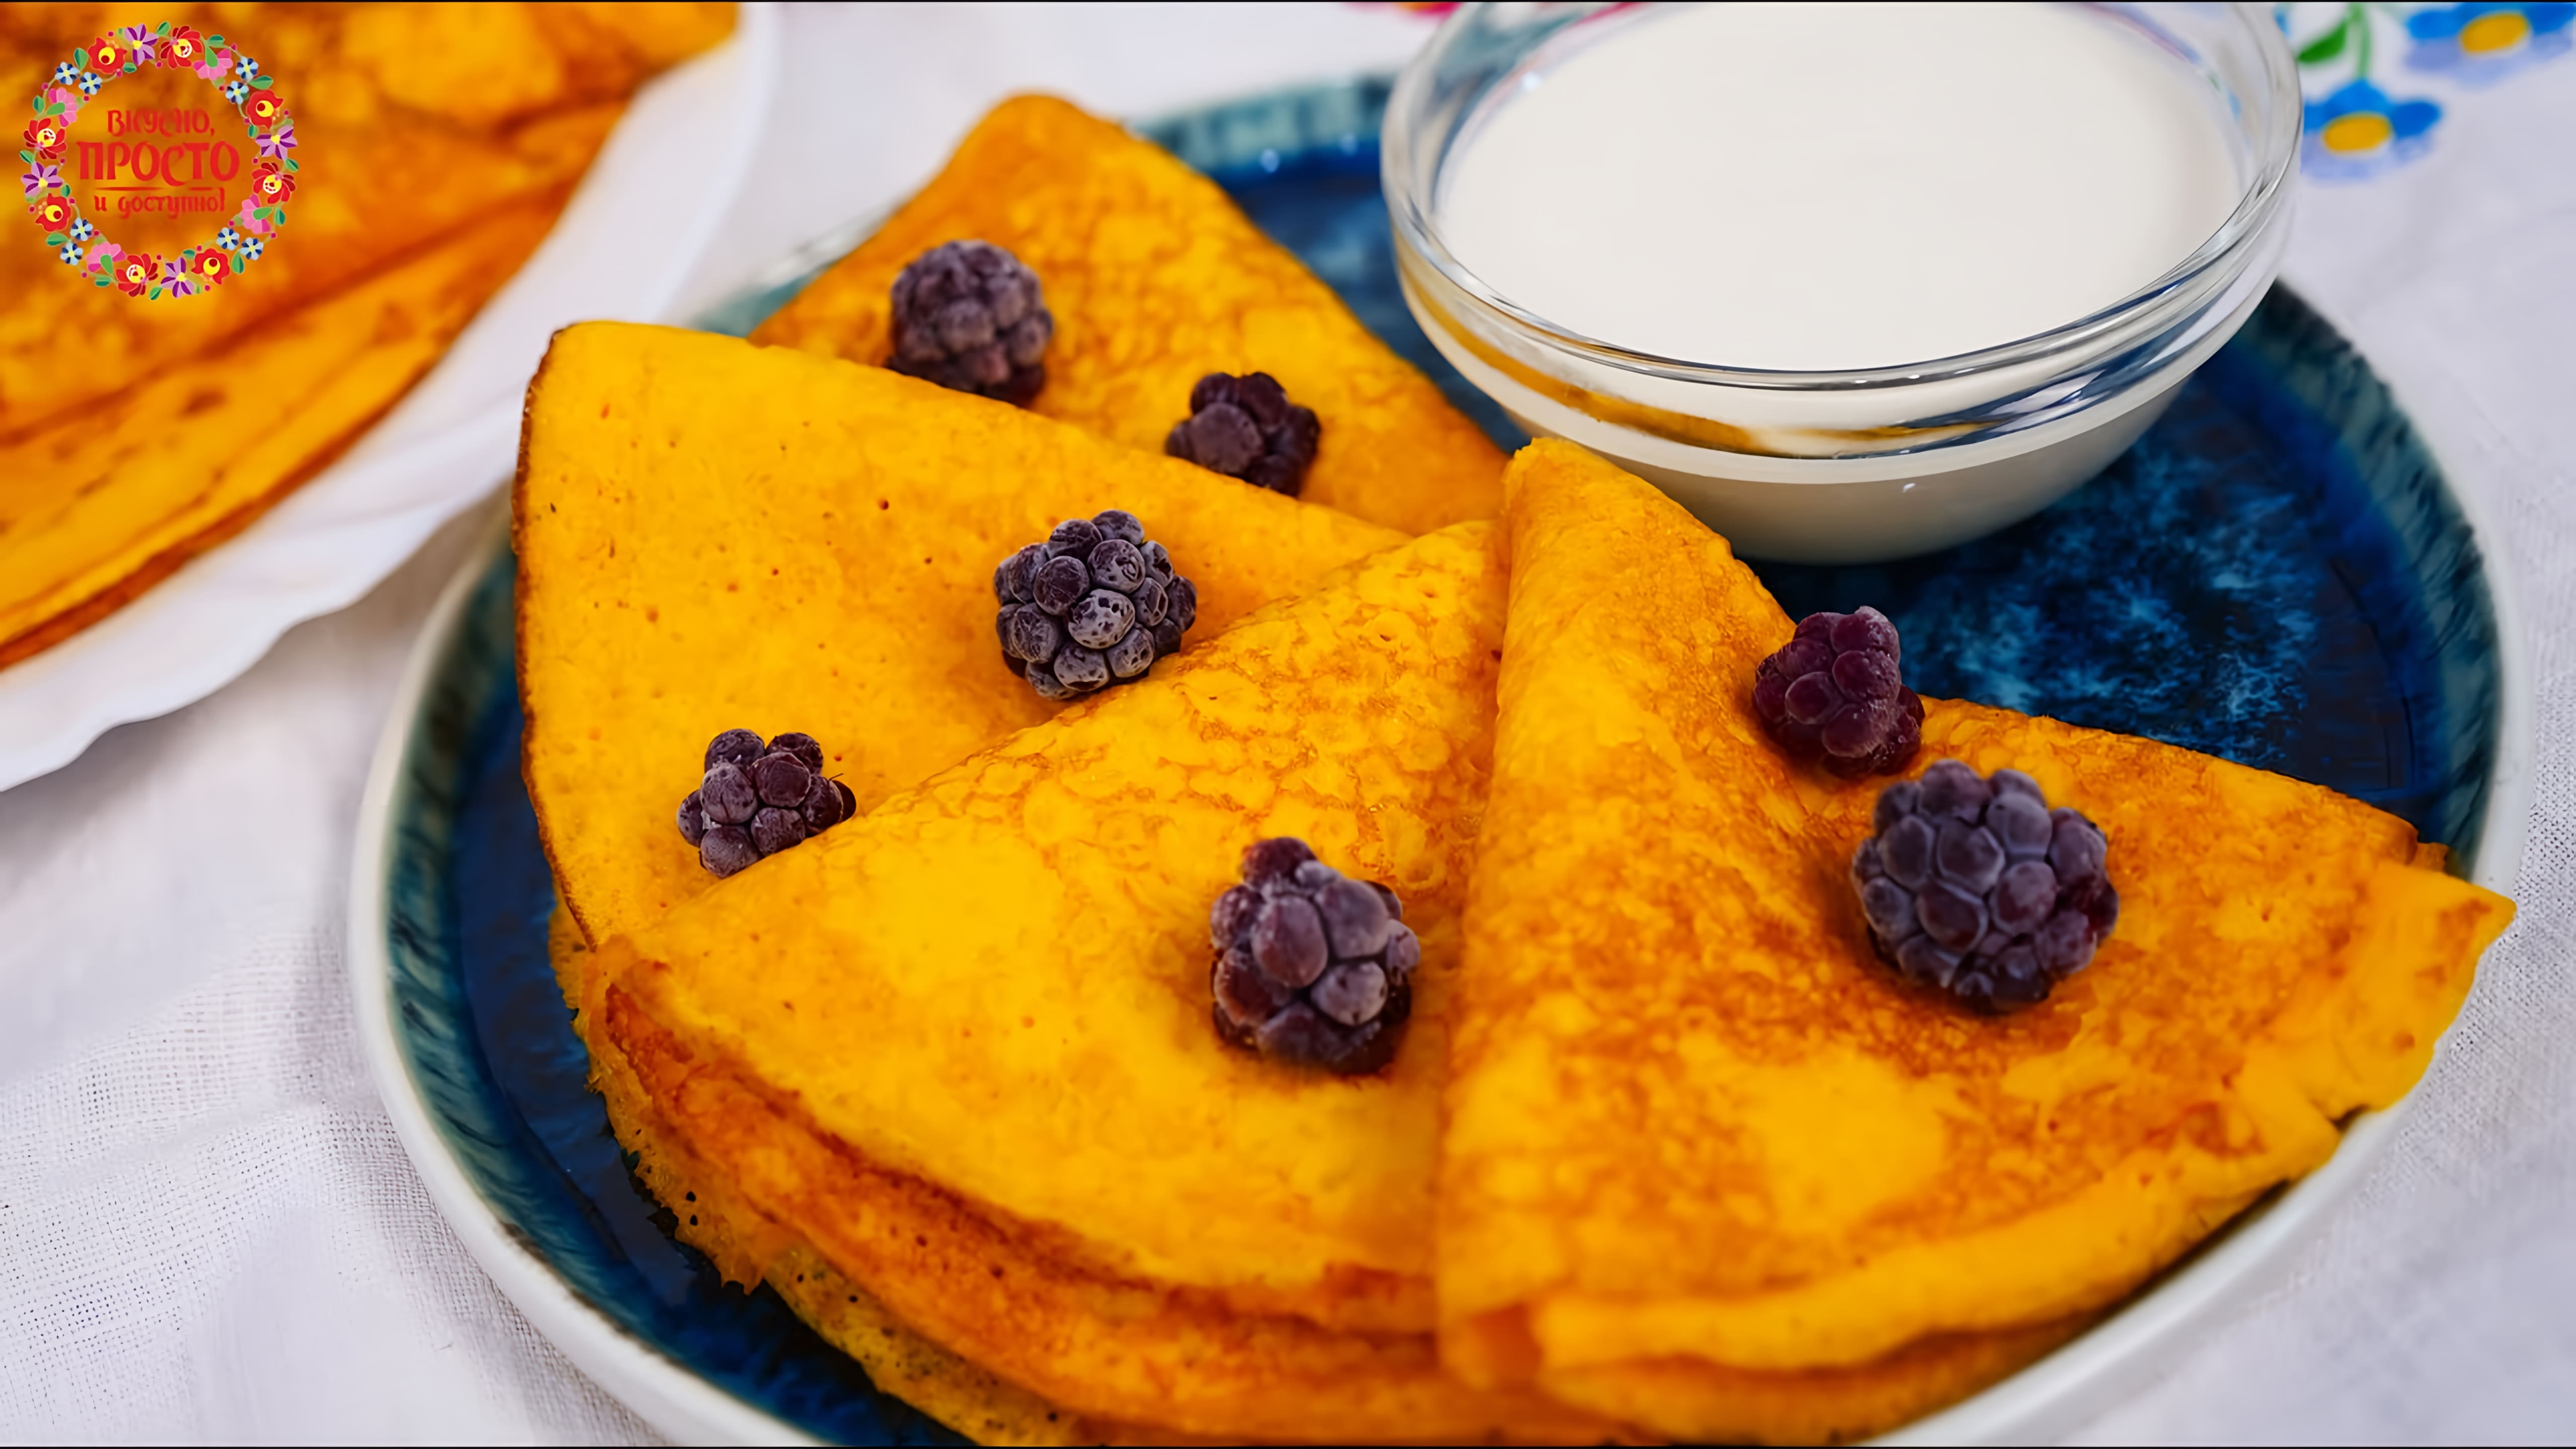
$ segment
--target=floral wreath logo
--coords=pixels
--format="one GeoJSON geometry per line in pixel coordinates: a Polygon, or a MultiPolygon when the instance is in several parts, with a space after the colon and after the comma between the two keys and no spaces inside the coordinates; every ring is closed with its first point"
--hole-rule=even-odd
{"type": "MultiPolygon", "coordinates": [[[[260,64],[219,37],[165,22],[154,28],[136,24],[109,31],[56,67],[31,104],[36,116],[23,133],[21,184],[29,211],[63,264],[82,271],[95,285],[146,300],[187,297],[212,291],[262,257],[270,237],[285,222],[285,205],[297,187],[293,117],[260,64]],[[118,76],[130,76],[147,67],[190,71],[219,90],[245,124],[256,155],[249,195],[210,241],[165,257],[120,246],[83,214],[63,169],[68,151],[77,144],[68,135],[82,107],[118,76]]],[[[221,153],[239,163],[231,144],[224,143],[221,153]]]]}

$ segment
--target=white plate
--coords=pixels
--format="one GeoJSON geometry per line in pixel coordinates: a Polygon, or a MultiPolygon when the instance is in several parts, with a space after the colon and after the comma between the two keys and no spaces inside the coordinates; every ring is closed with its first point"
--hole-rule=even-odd
{"type": "Polygon", "coordinates": [[[554,330],[583,319],[666,321],[684,282],[712,245],[757,151],[780,68],[780,18],[773,3],[748,3],[729,41],[652,81],[639,92],[544,244],[460,335],[443,360],[348,453],[244,531],[73,638],[0,672],[0,790],[66,765],[110,727],[167,713],[208,695],[247,670],[294,624],[349,606],[409,558],[440,525],[491,491],[514,467],[522,393],[554,330]]]}

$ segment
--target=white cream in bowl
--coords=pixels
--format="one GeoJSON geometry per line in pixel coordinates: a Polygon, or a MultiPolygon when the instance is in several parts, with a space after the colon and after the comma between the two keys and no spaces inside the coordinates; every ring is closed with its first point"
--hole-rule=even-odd
{"type": "MultiPolygon", "coordinates": [[[[2291,114],[2249,117],[2220,56],[2193,48],[2192,25],[2248,54],[2232,57],[2257,85],[2288,58],[2268,24],[2224,6],[1720,3],[1610,8],[1534,41],[1455,106],[1421,185],[1413,146],[1443,87],[1422,69],[1501,49],[1434,45],[1401,82],[1391,111],[1388,180],[1409,302],[1442,352],[1532,430],[1570,437],[1649,475],[1755,555],[1831,560],[1883,558],[1940,547],[2023,517],[2095,473],[2154,419],[2184,376],[2232,333],[2270,282],[2286,215],[2274,194],[2296,149],[2295,80],[2286,82],[2291,114]]],[[[1490,6],[1449,22],[1500,34],[1551,7],[1490,6]]]]}
{"type": "Polygon", "coordinates": [[[2211,236],[2236,204],[2240,177],[2206,87],[2133,35],[2066,8],[2036,4],[1714,4],[1663,15],[1528,78],[1450,163],[1437,204],[1443,232],[1458,259],[1505,298],[1576,333],[1662,357],[1740,368],[1800,371],[1878,368],[1980,351],[2071,323],[2154,281],[2211,236]]]}

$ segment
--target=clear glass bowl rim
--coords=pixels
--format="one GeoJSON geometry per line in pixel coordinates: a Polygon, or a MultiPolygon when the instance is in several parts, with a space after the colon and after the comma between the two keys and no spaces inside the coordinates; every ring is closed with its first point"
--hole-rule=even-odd
{"type": "MultiPolygon", "coordinates": [[[[1471,301],[1570,353],[1629,372],[1686,381],[1774,390],[1842,391],[1907,386],[2025,364],[2082,348],[2107,334],[2128,334],[2142,320],[2168,307],[2187,312],[2212,295],[2205,281],[2223,271],[2227,282],[2247,263],[2285,209],[2298,162],[2303,104],[2295,59],[2268,6],[2241,0],[2218,6],[2251,38],[2261,59],[2269,110],[2250,182],[2231,213],[2202,245],[2154,281],[2100,310],[2054,329],[1976,351],[1876,368],[1799,371],[1747,368],[1697,362],[1627,348],[1565,329],[1505,299],[1460,263],[1441,239],[1431,214],[1429,187],[1436,176],[1417,175],[1413,160],[1414,136],[1435,66],[1475,19],[1499,7],[1491,0],[1472,0],[1454,9],[1397,78],[1382,121],[1381,180],[1400,252],[1410,252],[1471,301]]],[[[2120,12],[2126,4],[2093,4],[2088,7],[2120,12]]],[[[1594,11],[1626,7],[1599,2],[1594,11]]]]}

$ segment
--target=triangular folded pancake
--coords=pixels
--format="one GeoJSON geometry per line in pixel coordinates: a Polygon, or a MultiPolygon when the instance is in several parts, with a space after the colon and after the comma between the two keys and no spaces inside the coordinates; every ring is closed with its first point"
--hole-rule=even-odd
{"type": "Polygon", "coordinates": [[[1584,1421],[1524,1394],[1472,1392],[1439,1369],[1429,1333],[1431,1166],[1459,917],[1483,791],[1504,582],[1488,524],[1458,526],[1367,560],[1333,583],[1256,615],[1129,688],[1066,709],[800,848],[766,860],[602,951],[584,1014],[597,1058],[659,1121],[619,1124],[647,1159],[682,1151],[735,1236],[712,1246],[739,1276],[812,1251],[911,1327],[995,1374],[1072,1411],[1196,1434],[1348,1440],[1585,1432],[1584,1421]],[[1383,1075],[1349,1079],[1277,1066],[1221,1043],[1210,1020],[1208,909],[1255,838],[1301,835],[1329,862],[1397,887],[1425,948],[1409,1038],[1383,1075]]]}
{"type": "MultiPolygon", "coordinates": [[[[1348,580],[1251,618],[1155,678],[1013,737],[825,838],[716,888],[588,969],[569,930],[554,944],[620,1138],[639,1153],[638,1173],[732,1278],[772,1284],[888,1389],[985,1442],[1081,1443],[1200,1434],[1308,1439],[1453,1438],[1499,1428],[1510,1439],[1598,1439],[1609,1426],[1513,1392],[1470,1394],[1434,1368],[1427,1265],[1439,1043],[1491,715],[1485,671],[1502,632],[1502,583],[1481,529],[1467,526],[1364,561],[1348,580]],[[1217,1049],[1207,1014],[1204,912],[1244,838],[1297,830],[1359,871],[1401,883],[1427,962],[1409,1041],[1388,1077],[1347,1083],[1269,1068],[1217,1049]]],[[[1906,1417],[2032,1357],[2079,1328],[2081,1319],[1940,1341],[1846,1371],[1732,1375],[1728,1401],[1758,1398],[1778,1422],[1819,1425],[1906,1417]]]]}
{"type": "Polygon", "coordinates": [[[1038,272],[1056,327],[1035,409],[1140,449],[1159,452],[1170,429],[1187,415],[1191,386],[1208,372],[1269,372],[1322,421],[1320,451],[1300,496],[1411,533],[1497,513],[1502,455],[1429,381],[1372,335],[1332,290],[1251,223],[1219,187],[1159,148],[1053,97],[1023,96],[996,107],[967,137],[942,173],[870,238],[753,334],[754,339],[880,365],[891,355],[889,290],[899,271],[924,251],[951,240],[980,239],[1007,248],[1038,272]]]}
{"type": "Polygon", "coordinates": [[[529,393],[515,508],[525,772],[560,894],[593,944],[643,925],[712,882],[672,819],[715,733],[733,727],[814,735],[862,809],[1057,709],[1006,670],[994,634],[993,566],[1064,519],[1118,506],[1135,512],[1198,588],[1199,610],[1184,653],[1258,604],[1296,592],[1335,567],[1403,541],[1401,535],[1107,443],[1068,426],[880,370],[678,329],[594,322],[559,333],[529,393]]]}
{"type": "Polygon", "coordinates": [[[1829,1421],[1786,1411],[1748,1381],[1832,1374],[1954,1346],[1953,1397],[2044,1349],[2049,1325],[2112,1303],[2266,1189],[2324,1162],[2348,1113],[2389,1104],[2416,1081],[2511,903],[2437,870],[2404,823],[2330,791],[2159,744],[1965,704],[1928,700],[1919,769],[1942,757],[2023,770],[2106,829],[2123,915],[2093,963],[2036,1009],[1989,1021],[1899,982],[1873,959],[1846,873],[1880,786],[1798,767],[1765,739],[1748,704],[1755,664],[1789,637],[1791,623],[1722,541],[1647,485],[1568,445],[1543,441],[1519,456],[1507,480],[1511,597],[1492,792],[1469,917],[1440,1180],[1438,1287],[1445,1358],[1478,1382],[1532,1381],[1556,1397],[1687,1438],[1790,1438],[1870,1432],[1931,1404],[1860,1401],[1829,1421]]]}

